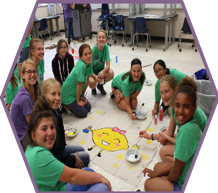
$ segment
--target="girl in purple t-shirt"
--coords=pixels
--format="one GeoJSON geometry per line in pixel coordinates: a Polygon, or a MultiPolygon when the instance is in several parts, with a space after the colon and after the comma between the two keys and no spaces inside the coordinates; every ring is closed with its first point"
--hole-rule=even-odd
{"type": "Polygon", "coordinates": [[[20,90],[19,90],[12,103],[10,109],[10,114],[19,139],[24,149],[25,149],[25,142],[24,138],[26,135],[26,130],[30,117],[31,111],[32,113],[32,108],[34,104],[38,97],[38,74],[37,76],[38,71],[37,68],[32,60],[25,60],[22,66],[21,73],[21,80],[23,85],[20,90]]]}

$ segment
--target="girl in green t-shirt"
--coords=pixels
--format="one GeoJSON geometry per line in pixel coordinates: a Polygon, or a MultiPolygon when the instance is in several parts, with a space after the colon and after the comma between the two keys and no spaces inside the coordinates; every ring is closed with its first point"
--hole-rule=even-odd
{"type": "Polygon", "coordinates": [[[147,168],[146,167],[143,172],[145,176],[146,172],[150,178],[146,180],[144,186],[146,191],[181,191],[196,151],[202,135],[202,133],[194,117],[195,112],[197,108],[196,102],[197,100],[197,86],[194,80],[182,79],[178,86],[178,90],[176,91],[174,103],[174,108],[175,114],[177,121],[181,126],[177,132],[175,148],[174,153],[174,160],[171,162],[160,162],[155,165],[153,171],[147,168]]]}
{"type": "Polygon", "coordinates": [[[71,168],[65,165],[54,157],[50,151],[53,147],[55,143],[57,135],[57,126],[55,118],[51,110],[45,109],[44,110],[42,100],[38,100],[34,106],[27,129],[28,146],[25,151],[25,155],[28,163],[33,175],[36,184],[39,191],[111,191],[111,186],[109,180],[104,177],[100,174],[96,173],[90,168],[77,169],[71,168]]]}
{"type": "Polygon", "coordinates": [[[134,58],[131,63],[131,70],[125,73],[122,73],[115,77],[112,82],[112,89],[113,93],[111,97],[116,104],[121,110],[126,111],[128,112],[132,120],[136,120],[136,113],[131,110],[135,109],[137,105],[137,97],[141,91],[142,89],[145,78],[145,74],[142,70],[141,62],[138,58],[134,58]]]}
{"type": "MultiPolygon", "coordinates": [[[[159,90],[159,80],[164,76],[167,74],[169,74],[173,76],[177,81],[177,85],[182,78],[187,78],[191,79],[190,77],[185,74],[181,72],[176,70],[177,69],[171,69],[167,68],[164,61],[163,60],[159,60],[157,61],[156,61],[153,67],[153,68],[155,75],[157,78],[158,79],[155,85],[155,100],[154,109],[152,111],[152,115],[154,116],[158,114],[159,106],[159,105],[161,98],[159,90]]],[[[163,110],[164,112],[167,111],[170,116],[170,113],[171,115],[169,106],[165,106],[163,102],[162,102],[161,106],[163,106],[163,110]]]]}
{"type": "Polygon", "coordinates": [[[61,89],[61,93],[62,103],[74,114],[79,118],[83,118],[87,116],[91,109],[91,105],[88,100],[84,96],[89,83],[89,77],[94,74],[93,73],[92,58],[92,54],[90,46],[87,44],[82,44],[79,49],[79,56],[80,58],[75,66],[63,84],[61,89]]]}
{"type": "Polygon", "coordinates": [[[15,78],[14,73],[13,71],[10,81],[6,90],[6,100],[5,100],[7,107],[8,111],[10,108],[10,106],[19,89],[18,82],[16,81],[18,81],[16,77],[15,78]]]}
{"type": "MultiPolygon", "coordinates": [[[[163,145],[160,150],[160,156],[163,161],[173,161],[173,157],[174,147],[176,135],[174,135],[176,128],[176,126],[179,127],[181,126],[177,120],[176,117],[174,110],[174,99],[176,91],[177,86],[177,82],[175,78],[170,75],[166,75],[160,79],[160,89],[161,97],[165,105],[166,106],[170,106],[171,114],[168,130],[163,132],[164,133],[160,132],[159,134],[149,134],[144,131],[140,131],[139,133],[140,137],[143,137],[147,139],[157,140],[163,145]]],[[[197,106],[194,116],[201,131],[203,133],[205,127],[207,123],[207,117],[203,111],[197,106]]],[[[192,83],[195,87],[196,83],[191,79],[184,79],[192,83]]]]}
{"type": "Polygon", "coordinates": [[[107,36],[106,32],[103,30],[99,30],[98,34],[97,35],[97,40],[96,38],[97,43],[96,45],[92,47],[92,54],[93,70],[94,74],[89,78],[89,86],[92,90],[92,95],[97,95],[96,86],[97,84],[97,88],[101,93],[102,95],[106,95],[106,91],[104,90],[103,85],[107,82],[108,82],[112,79],[114,75],[114,71],[110,68],[110,57],[109,48],[107,44],[108,39],[107,36]],[[105,68],[105,64],[106,62],[106,66],[105,68]]]}
{"type": "Polygon", "coordinates": [[[39,90],[40,92],[41,85],[44,79],[44,72],[45,74],[44,65],[44,45],[42,40],[38,38],[35,38],[31,39],[29,46],[30,49],[29,56],[28,58],[32,60],[37,66],[38,71],[39,85],[39,90]]]}

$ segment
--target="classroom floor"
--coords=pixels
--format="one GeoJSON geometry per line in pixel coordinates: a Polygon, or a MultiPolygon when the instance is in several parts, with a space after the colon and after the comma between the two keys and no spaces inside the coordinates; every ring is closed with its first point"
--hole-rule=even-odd
{"type": "MultiPolygon", "coordinates": [[[[138,108],[140,108],[141,104],[144,103],[145,108],[149,110],[149,114],[152,111],[154,103],[154,85],[157,79],[154,74],[153,70],[153,66],[154,62],[160,59],[164,60],[168,68],[174,68],[190,76],[200,69],[204,68],[203,62],[199,52],[195,52],[193,48],[191,43],[182,43],[182,52],[179,52],[178,47],[178,42],[175,42],[167,51],[163,52],[164,45],[164,41],[158,40],[151,40],[152,47],[145,53],[145,40],[139,41],[139,47],[135,46],[135,50],[133,52],[131,47],[129,47],[129,40],[122,48],[122,39],[123,38],[119,37],[116,44],[111,41],[112,46],[110,48],[111,68],[114,70],[115,76],[122,72],[130,70],[130,63],[133,58],[139,58],[142,62],[142,66],[153,64],[150,66],[142,68],[146,75],[146,79],[154,81],[151,86],[143,86],[143,89],[138,97],[138,108]],[[116,55],[118,57],[118,61],[116,64],[116,55]]],[[[89,165],[89,167],[100,173],[110,180],[112,187],[113,191],[135,191],[139,189],[144,192],[144,182],[147,177],[143,178],[140,182],[137,187],[127,183],[105,171],[97,165],[92,162],[89,165]]],[[[104,87],[107,92],[107,96],[101,96],[99,92],[97,96],[93,97],[91,94],[91,90],[89,87],[87,90],[87,97],[90,102],[92,106],[92,113],[98,107],[108,101],[109,95],[111,91],[111,81],[104,86],[104,87]]],[[[45,61],[45,79],[53,77],[51,66],[51,62],[56,52],[56,49],[45,49],[45,53],[44,57],[45,61]]],[[[62,31],[61,36],[54,36],[52,41],[47,39],[44,44],[45,48],[50,46],[54,43],[56,45],[58,40],[63,38],[67,40],[64,33],[62,31]]],[[[63,115],[64,124],[72,125],[79,120],[70,113],[67,115],[63,115]]],[[[152,161],[148,166],[151,170],[155,164],[160,161],[159,152],[157,152],[152,161]]],[[[79,46],[82,44],[80,40],[75,46],[71,42],[71,47],[75,50],[74,54],[74,58],[78,57],[78,52],[79,46]]],[[[86,38],[84,43],[88,43],[91,47],[95,45],[96,41],[96,35],[93,35],[93,39],[86,38]]],[[[169,121],[169,116],[165,114],[164,120],[167,124],[169,121]]],[[[118,107],[116,111],[120,111],[118,107]]],[[[68,138],[66,143],[69,143],[68,138]]]]}

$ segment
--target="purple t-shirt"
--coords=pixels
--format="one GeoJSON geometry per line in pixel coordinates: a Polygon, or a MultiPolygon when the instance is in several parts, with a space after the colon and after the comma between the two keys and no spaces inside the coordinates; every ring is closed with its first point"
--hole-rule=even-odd
{"type": "Polygon", "coordinates": [[[65,19],[68,18],[73,18],[73,14],[71,4],[62,4],[64,8],[64,15],[65,19]]]}
{"type": "Polygon", "coordinates": [[[32,110],[34,104],[32,100],[32,98],[29,92],[23,87],[21,87],[21,88],[17,93],[11,105],[10,110],[10,115],[12,119],[13,123],[18,135],[20,141],[25,137],[28,123],[25,116],[29,115],[32,111],[32,110]]]}

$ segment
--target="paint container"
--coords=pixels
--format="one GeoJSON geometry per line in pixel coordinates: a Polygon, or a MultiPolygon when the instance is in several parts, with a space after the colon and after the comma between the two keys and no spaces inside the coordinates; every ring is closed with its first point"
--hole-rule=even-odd
{"type": "Polygon", "coordinates": [[[103,85],[105,83],[104,78],[102,78],[101,82],[98,84],[103,85]]]}
{"type": "Polygon", "coordinates": [[[163,119],[163,107],[162,105],[159,111],[159,120],[162,121],[163,119]]]}
{"type": "Polygon", "coordinates": [[[74,54],[74,49],[72,47],[72,54],[74,54]]]}
{"type": "Polygon", "coordinates": [[[155,115],[154,122],[155,126],[157,123],[157,115],[155,115]]]}
{"type": "Polygon", "coordinates": [[[118,56],[116,56],[116,63],[118,63],[118,56]]]}

